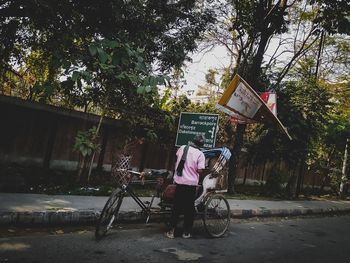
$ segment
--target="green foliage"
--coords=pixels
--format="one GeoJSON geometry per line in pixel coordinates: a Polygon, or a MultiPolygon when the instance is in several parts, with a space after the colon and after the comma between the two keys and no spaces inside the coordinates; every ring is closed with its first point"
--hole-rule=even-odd
{"type": "Polygon", "coordinates": [[[217,73],[218,75],[218,71],[213,69],[209,69],[206,75],[205,74],[206,83],[213,85],[217,85],[216,78],[217,73]]]}
{"type": "MultiPolygon", "coordinates": [[[[6,1],[0,12],[0,20],[2,24],[0,31],[0,48],[4,65],[0,70],[0,78],[13,70],[13,65],[19,65],[26,73],[30,65],[35,67],[31,76],[34,80],[23,85],[23,90],[29,89],[27,98],[63,106],[97,113],[104,112],[108,116],[125,120],[126,127],[136,135],[147,136],[152,138],[156,136],[164,137],[174,124],[173,118],[161,109],[165,106],[165,99],[159,104],[156,87],[164,84],[165,76],[153,74],[152,62],[157,65],[157,72],[165,72],[174,67],[180,68],[184,60],[188,59],[187,53],[195,50],[197,46],[196,41],[213,21],[212,12],[205,6],[199,6],[195,0],[178,1],[174,3],[156,0],[144,1],[131,1],[107,0],[103,2],[88,0],[49,0],[38,1],[32,0],[6,1]]],[[[12,90],[18,86],[4,77],[0,81],[8,83],[5,90],[12,94],[12,90]]],[[[21,78],[20,74],[15,75],[14,79],[21,78]]]]}
{"type": "Polygon", "coordinates": [[[313,0],[309,2],[319,5],[320,10],[319,11],[320,15],[314,20],[315,23],[320,25],[324,28],[330,33],[333,34],[337,33],[350,34],[350,4],[348,0],[336,0],[338,1],[330,0],[313,0]]]}
{"type": "Polygon", "coordinates": [[[343,114],[336,114],[336,113],[329,116],[329,119],[325,128],[324,139],[325,143],[334,145],[340,150],[344,148],[345,142],[347,138],[350,138],[350,124],[349,115],[343,114]]]}
{"type": "Polygon", "coordinates": [[[192,103],[191,102],[185,95],[181,95],[177,98],[171,99],[167,104],[167,110],[172,113],[175,117],[179,117],[180,113],[186,111],[187,111],[188,106],[192,103]]]}
{"type": "Polygon", "coordinates": [[[317,150],[316,143],[325,131],[325,126],[328,122],[330,111],[332,105],[331,98],[331,94],[327,88],[323,83],[315,81],[314,77],[309,75],[304,75],[304,79],[285,82],[283,87],[280,87],[278,94],[278,115],[282,122],[287,128],[294,140],[290,141],[281,133],[274,128],[264,125],[257,125],[251,126],[251,129],[246,137],[249,139],[246,145],[248,151],[248,155],[247,159],[254,163],[259,164],[268,160],[275,161],[284,160],[292,168],[296,166],[299,160],[315,160],[317,150]]]}
{"type": "Polygon", "coordinates": [[[307,61],[302,60],[293,73],[297,80],[284,82],[285,87],[280,89],[280,111],[281,117],[284,121],[292,134],[295,134],[295,139],[303,141],[305,146],[310,143],[312,139],[317,137],[318,133],[323,132],[324,126],[330,113],[330,109],[333,105],[331,98],[332,96],[326,85],[321,81],[317,81],[312,71],[309,70],[312,65],[307,61]]]}
{"type": "Polygon", "coordinates": [[[343,158],[346,141],[350,136],[350,117],[348,109],[348,103],[346,89],[347,83],[342,83],[340,84],[328,84],[328,89],[333,94],[333,98],[334,103],[330,109],[330,113],[327,117],[324,127],[323,133],[321,133],[318,139],[314,143],[314,150],[312,156],[311,154],[309,164],[313,172],[325,178],[329,178],[333,189],[338,189],[341,178],[341,168],[343,164],[343,158]]]}
{"type": "Polygon", "coordinates": [[[227,88],[230,82],[231,82],[231,78],[232,74],[231,69],[232,68],[229,67],[225,68],[223,75],[221,77],[221,81],[220,85],[223,89],[227,88]]]}
{"type": "Polygon", "coordinates": [[[113,109],[118,112],[122,111],[129,111],[128,107],[132,101],[137,101],[139,105],[143,105],[149,96],[145,93],[154,93],[156,86],[164,83],[164,77],[160,76],[155,76],[151,74],[151,66],[145,60],[145,55],[143,50],[121,41],[117,39],[113,40],[105,40],[96,41],[89,45],[87,49],[82,52],[77,60],[65,70],[66,74],[70,74],[67,80],[62,83],[65,96],[69,98],[75,105],[84,106],[87,102],[91,102],[95,105],[103,105],[103,107],[113,109]],[[82,63],[86,64],[85,68],[79,67],[82,63]]]}
{"type": "MultiPolygon", "coordinates": [[[[32,51],[40,53],[49,67],[48,71],[51,76],[61,70],[61,64],[66,70],[69,63],[81,68],[89,65],[89,61],[81,60],[81,53],[88,49],[91,56],[97,56],[102,68],[109,69],[113,66],[105,63],[112,59],[115,64],[124,63],[127,57],[122,56],[134,56],[133,52],[141,52],[147,55],[143,58],[149,63],[157,61],[162,69],[168,69],[174,66],[181,66],[188,53],[196,48],[196,40],[200,38],[202,33],[213,20],[211,12],[203,6],[199,9],[194,0],[179,1],[173,4],[166,1],[130,1],[110,0],[104,1],[102,6],[99,1],[83,0],[72,1],[68,0],[41,1],[29,0],[11,0],[1,7],[0,18],[2,25],[0,32],[0,47],[3,61],[7,65],[1,69],[6,70],[12,67],[11,61],[20,66],[32,51]],[[104,48],[117,49],[120,43],[117,39],[122,40],[122,44],[130,44],[133,48],[120,55],[111,56],[104,48]],[[90,45],[101,40],[105,40],[104,47],[90,45]]],[[[142,63],[138,66],[142,67],[142,63]]]]}
{"type": "Polygon", "coordinates": [[[95,126],[86,131],[78,131],[77,135],[75,138],[75,142],[73,148],[76,151],[80,153],[83,157],[87,157],[92,155],[94,151],[99,150],[100,146],[100,145],[97,140],[98,138],[97,129],[95,126]]]}
{"type": "Polygon", "coordinates": [[[264,187],[264,192],[269,196],[279,196],[283,194],[283,189],[284,191],[283,184],[285,184],[287,180],[287,177],[284,171],[274,169],[272,172],[267,175],[267,178],[264,187]]]}

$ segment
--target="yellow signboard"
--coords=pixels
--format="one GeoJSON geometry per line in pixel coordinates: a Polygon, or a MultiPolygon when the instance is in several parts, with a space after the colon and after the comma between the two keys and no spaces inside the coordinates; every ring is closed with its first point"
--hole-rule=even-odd
{"type": "Polygon", "coordinates": [[[216,106],[220,110],[233,117],[237,120],[238,123],[248,123],[257,122],[277,124],[280,129],[287,135],[290,140],[292,139],[287,130],[280,121],[271,111],[269,107],[256,92],[252,89],[248,83],[237,74],[232,80],[221,98],[216,106]]]}

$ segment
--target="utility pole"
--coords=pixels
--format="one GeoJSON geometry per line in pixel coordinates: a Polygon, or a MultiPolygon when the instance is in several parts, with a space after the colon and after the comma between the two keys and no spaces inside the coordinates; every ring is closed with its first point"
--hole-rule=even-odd
{"type": "Polygon", "coordinates": [[[345,146],[344,157],[342,171],[342,176],[340,186],[340,190],[339,190],[341,198],[345,194],[343,193],[344,189],[344,183],[347,179],[346,174],[347,158],[348,152],[348,148],[349,138],[347,138],[345,146]]]}

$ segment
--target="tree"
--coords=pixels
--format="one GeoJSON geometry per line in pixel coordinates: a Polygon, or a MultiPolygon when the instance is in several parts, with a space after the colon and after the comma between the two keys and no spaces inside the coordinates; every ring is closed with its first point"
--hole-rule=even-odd
{"type": "MultiPolygon", "coordinates": [[[[89,160],[94,153],[94,152],[100,148],[100,146],[97,141],[97,129],[98,128],[94,127],[85,132],[79,131],[75,139],[74,148],[75,152],[76,150],[79,154],[80,159],[78,171],[77,181],[81,181],[86,169],[88,160],[89,160]]],[[[89,182],[89,176],[86,181],[89,182]]]]}
{"type": "Polygon", "coordinates": [[[223,88],[221,84],[218,80],[217,77],[220,73],[218,71],[213,69],[209,69],[205,76],[206,82],[204,85],[198,87],[197,90],[196,95],[201,96],[206,96],[210,102],[218,101],[223,92],[223,88]]]}
{"type": "Polygon", "coordinates": [[[350,21],[349,17],[350,9],[350,5],[349,1],[343,0],[334,1],[330,0],[311,0],[310,3],[315,4],[319,7],[319,15],[314,19],[315,23],[320,25],[328,32],[332,34],[340,33],[341,34],[345,34],[349,35],[350,31],[350,21]]]}
{"type": "MultiPolygon", "coordinates": [[[[92,44],[104,40],[116,41],[121,45],[129,45],[135,50],[140,49],[144,50],[144,60],[148,63],[158,62],[160,70],[166,70],[174,66],[179,66],[187,57],[187,53],[194,50],[196,46],[195,40],[200,38],[200,34],[211,20],[211,13],[204,7],[199,5],[194,1],[187,0],[172,2],[150,0],[148,1],[123,1],[119,0],[99,1],[57,1],[15,0],[17,1],[1,1],[0,17],[1,27],[0,33],[2,73],[3,82],[7,80],[5,72],[16,72],[19,78],[22,75],[15,70],[19,66],[27,70],[26,58],[34,52],[39,52],[48,63],[47,76],[43,83],[37,83],[36,90],[50,89],[45,98],[50,98],[58,86],[52,85],[62,71],[75,67],[83,68],[91,66],[91,60],[81,56],[92,44]]],[[[106,60],[106,54],[103,50],[98,54],[102,60],[106,60]]]]}
{"type": "MultiPolygon", "coordinates": [[[[250,1],[234,0],[216,4],[220,14],[217,27],[209,33],[209,41],[212,45],[219,44],[226,47],[231,57],[230,64],[232,76],[238,72],[256,91],[265,91],[272,88],[277,89],[282,81],[300,58],[306,54],[317,41],[322,33],[322,29],[329,30],[325,25],[325,15],[330,6],[329,1],[289,1],[285,0],[271,1],[250,1]],[[276,49],[270,58],[265,56],[276,36],[280,38],[276,49]],[[291,51],[291,55],[280,64],[279,58],[291,51]],[[279,50],[284,44],[293,44],[291,48],[279,50]]],[[[234,192],[234,183],[246,126],[238,123],[232,149],[232,159],[230,163],[229,182],[229,191],[234,192]]],[[[349,9],[346,1],[340,1],[335,5],[339,8],[346,7],[346,11],[333,16],[337,21],[341,18],[348,21],[347,13],[349,9]]],[[[336,26],[333,31],[343,33],[343,27],[336,26]]]]}
{"type": "MultiPolygon", "coordinates": [[[[0,82],[10,88],[18,86],[6,84],[15,78],[25,83],[24,87],[28,89],[24,94],[27,99],[34,100],[92,111],[101,115],[100,124],[105,115],[125,120],[130,130],[130,136],[136,135],[155,137],[155,129],[163,133],[170,125],[168,115],[157,106],[157,85],[164,83],[164,77],[154,74],[156,70],[161,73],[168,71],[173,67],[178,67],[188,58],[187,53],[196,49],[196,41],[212,20],[211,12],[203,5],[193,0],[172,1],[140,0],[125,1],[119,0],[98,1],[86,0],[70,1],[72,0],[14,1],[0,1],[0,47],[1,55],[0,82]],[[31,76],[32,82],[24,80],[27,75],[31,76]]],[[[99,131],[97,127],[96,137],[99,131]]]]}
{"type": "MultiPolygon", "coordinates": [[[[287,28],[287,23],[286,16],[289,6],[286,1],[277,1],[277,4],[270,1],[232,1],[232,6],[234,11],[231,17],[230,24],[230,30],[233,47],[238,50],[232,53],[236,56],[236,64],[231,72],[240,74],[252,87],[258,91],[266,85],[261,82],[264,78],[262,75],[262,64],[267,47],[272,36],[286,32],[287,28]]],[[[229,173],[229,191],[234,193],[234,183],[237,172],[240,154],[243,143],[243,136],[247,125],[238,124],[237,126],[234,144],[232,150],[232,158],[230,162],[229,173]]]]}
{"type": "Polygon", "coordinates": [[[344,82],[333,84],[327,84],[329,90],[332,94],[333,107],[330,109],[330,113],[324,126],[324,132],[320,137],[317,150],[318,160],[313,163],[315,168],[321,170],[320,176],[322,176],[322,188],[324,187],[327,180],[331,180],[332,186],[336,193],[342,195],[342,188],[341,186],[344,182],[346,178],[346,153],[345,156],[347,142],[350,135],[350,129],[349,94],[349,82],[344,82]]]}

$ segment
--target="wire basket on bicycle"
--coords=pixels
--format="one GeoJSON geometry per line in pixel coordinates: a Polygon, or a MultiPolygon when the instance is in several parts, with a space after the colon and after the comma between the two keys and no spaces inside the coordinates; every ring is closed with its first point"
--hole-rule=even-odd
{"type": "Polygon", "coordinates": [[[129,155],[119,154],[116,161],[112,166],[111,173],[112,177],[116,182],[119,185],[128,185],[132,179],[132,177],[133,177],[129,171],[130,169],[130,165],[132,157],[132,156],[129,155]]]}

